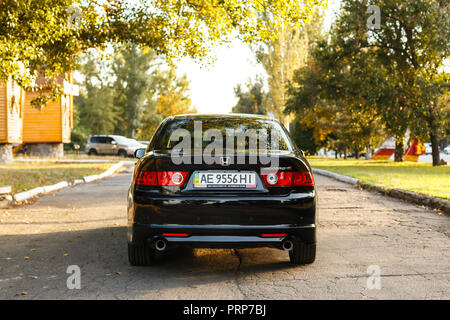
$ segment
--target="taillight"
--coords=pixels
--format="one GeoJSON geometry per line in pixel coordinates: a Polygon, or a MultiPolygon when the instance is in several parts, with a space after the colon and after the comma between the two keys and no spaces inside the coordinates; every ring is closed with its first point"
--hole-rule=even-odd
{"type": "Polygon", "coordinates": [[[139,185],[143,185],[156,186],[157,184],[157,177],[156,172],[144,171],[140,171],[136,173],[135,184],[139,185]]]}
{"type": "Polygon", "coordinates": [[[139,171],[136,176],[135,184],[139,185],[160,186],[183,186],[185,183],[188,173],[189,172],[165,172],[143,171],[139,171]]]}
{"type": "Polygon", "coordinates": [[[278,172],[274,173],[261,173],[261,176],[265,185],[270,187],[275,186],[313,186],[314,184],[313,175],[309,172],[278,172]]]}
{"type": "Polygon", "coordinates": [[[184,185],[188,172],[157,172],[158,181],[158,185],[165,186],[180,186],[184,185]]]}
{"type": "Polygon", "coordinates": [[[292,185],[295,186],[314,186],[314,180],[312,175],[311,172],[294,172],[293,174],[293,178],[292,185]]]}
{"type": "Polygon", "coordinates": [[[278,172],[274,173],[261,173],[261,176],[264,182],[267,186],[291,186],[292,180],[292,172],[278,172]]]}

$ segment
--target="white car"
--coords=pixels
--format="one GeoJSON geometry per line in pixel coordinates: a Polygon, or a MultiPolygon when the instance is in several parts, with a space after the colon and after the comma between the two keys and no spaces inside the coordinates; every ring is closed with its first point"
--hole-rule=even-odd
{"type": "MultiPolygon", "coordinates": [[[[425,145],[425,154],[432,154],[432,147],[431,143],[427,143],[423,144],[425,145]]],[[[438,148],[438,149],[440,153],[441,149],[439,145],[438,148]]],[[[449,146],[445,147],[448,148],[448,147],[449,146]]],[[[444,151],[445,153],[445,148],[444,151]]]]}
{"type": "Polygon", "coordinates": [[[450,143],[448,146],[444,148],[444,153],[448,155],[449,153],[450,155],[450,143]]]}
{"type": "Polygon", "coordinates": [[[93,135],[88,138],[86,145],[85,150],[88,155],[98,155],[102,154],[109,155],[118,155],[124,157],[129,156],[133,156],[135,151],[142,148],[146,148],[146,146],[138,142],[134,139],[130,139],[122,136],[114,135],[93,135]]]}

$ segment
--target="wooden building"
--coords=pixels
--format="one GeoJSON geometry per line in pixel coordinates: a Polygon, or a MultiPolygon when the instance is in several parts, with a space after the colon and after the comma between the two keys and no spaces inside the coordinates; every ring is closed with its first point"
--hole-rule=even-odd
{"type": "Polygon", "coordinates": [[[13,80],[12,79],[0,83],[0,163],[8,163],[12,162],[12,144],[18,144],[22,143],[23,121],[24,101],[25,91],[13,80]]]}
{"type": "Polygon", "coordinates": [[[68,82],[61,77],[56,80],[63,86],[64,93],[55,100],[49,101],[43,108],[39,109],[31,105],[31,101],[40,95],[40,91],[26,91],[24,104],[23,129],[23,143],[27,145],[27,152],[34,155],[51,156],[63,156],[63,143],[69,143],[71,131],[73,127],[73,96],[78,94],[78,86],[72,84],[71,76],[68,82]]]}
{"type": "Polygon", "coordinates": [[[10,80],[5,83],[5,82],[0,85],[0,144],[8,143],[10,144],[22,142],[23,108],[24,104],[24,92],[20,86],[13,80],[10,80]]]}

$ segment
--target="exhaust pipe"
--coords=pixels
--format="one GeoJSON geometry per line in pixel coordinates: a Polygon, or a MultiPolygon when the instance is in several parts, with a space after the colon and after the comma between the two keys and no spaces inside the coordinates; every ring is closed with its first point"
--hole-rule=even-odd
{"type": "Polygon", "coordinates": [[[286,251],[291,251],[293,248],[293,242],[290,240],[286,240],[282,242],[282,249],[286,251]]]}
{"type": "Polygon", "coordinates": [[[164,252],[167,248],[167,241],[163,239],[159,239],[155,241],[154,244],[155,249],[159,252],[164,252]]]}

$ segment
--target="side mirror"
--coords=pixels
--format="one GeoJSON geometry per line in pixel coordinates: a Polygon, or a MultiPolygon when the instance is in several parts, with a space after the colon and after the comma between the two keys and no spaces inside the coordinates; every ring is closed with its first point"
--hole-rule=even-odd
{"type": "Polygon", "coordinates": [[[111,143],[113,145],[117,145],[117,142],[114,140],[112,140],[111,143]]]}
{"type": "Polygon", "coordinates": [[[141,158],[145,155],[146,149],[142,148],[138,148],[140,149],[136,149],[134,153],[135,158],[139,159],[141,158]]]}

